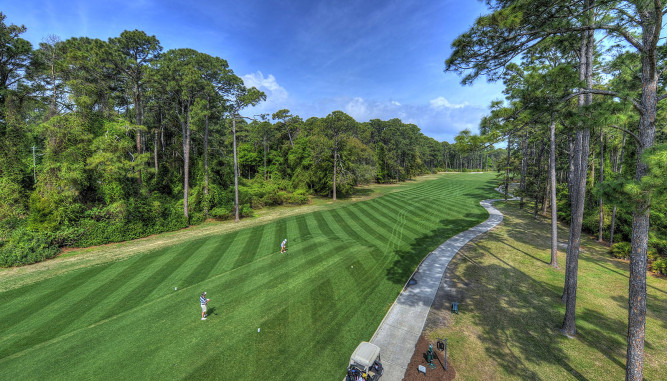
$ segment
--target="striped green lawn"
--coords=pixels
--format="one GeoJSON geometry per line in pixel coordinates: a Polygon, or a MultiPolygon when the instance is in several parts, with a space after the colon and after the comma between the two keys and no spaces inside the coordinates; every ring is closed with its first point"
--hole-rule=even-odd
{"type": "Polygon", "coordinates": [[[213,237],[197,239],[114,262],[76,270],[0,293],[0,379],[165,379],[198,378],[272,380],[301,379],[333,380],[342,378],[349,356],[359,341],[369,339],[413,270],[427,253],[453,235],[487,219],[487,212],[478,204],[481,199],[493,197],[493,174],[446,174],[434,180],[410,184],[384,196],[362,202],[333,205],[330,209],[281,219],[266,224],[213,237]],[[207,290],[213,315],[201,322],[198,296],[207,290]],[[288,255],[278,254],[281,239],[288,238],[288,255]]]}

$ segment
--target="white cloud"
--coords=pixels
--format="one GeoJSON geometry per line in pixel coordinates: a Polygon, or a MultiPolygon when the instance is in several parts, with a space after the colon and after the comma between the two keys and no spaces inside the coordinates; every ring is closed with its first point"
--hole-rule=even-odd
{"type": "Polygon", "coordinates": [[[417,125],[425,135],[432,137],[437,140],[453,142],[454,137],[461,131],[467,128],[476,133],[479,121],[489,110],[484,107],[465,104],[452,104],[445,99],[441,97],[431,101],[427,104],[402,104],[396,101],[382,101],[370,100],[359,97],[345,98],[331,99],[319,108],[330,111],[341,109],[361,123],[374,119],[388,120],[399,117],[404,123],[409,123],[417,125]]]}
{"type": "Polygon", "coordinates": [[[266,94],[266,101],[262,102],[256,106],[247,108],[244,113],[249,113],[250,115],[257,114],[273,113],[280,109],[289,108],[289,95],[286,89],[279,85],[274,75],[270,74],[266,77],[264,75],[261,71],[254,72],[256,73],[247,74],[242,77],[245,86],[249,88],[254,87],[262,91],[266,94]]]}
{"type": "Polygon", "coordinates": [[[246,87],[255,87],[267,94],[267,103],[272,102],[278,102],[285,101],[288,96],[288,92],[278,84],[274,75],[270,74],[266,78],[260,70],[255,73],[244,75],[242,78],[246,87]]]}
{"type": "Polygon", "coordinates": [[[450,103],[447,99],[441,96],[430,101],[430,104],[431,108],[436,109],[457,109],[462,108],[468,106],[468,105],[467,101],[461,104],[454,104],[450,103]]]}

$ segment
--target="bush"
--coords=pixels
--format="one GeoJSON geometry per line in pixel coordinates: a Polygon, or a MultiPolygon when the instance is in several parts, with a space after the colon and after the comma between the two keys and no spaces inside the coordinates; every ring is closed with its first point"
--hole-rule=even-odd
{"type": "Polygon", "coordinates": [[[233,213],[228,207],[224,207],[220,206],[222,207],[217,207],[210,210],[209,215],[213,218],[226,220],[224,219],[230,219],[233,213]]]}
{"type": "Polygon", "coordinates": [[[286,202],[293,205],[301,205],[309,203],[310,199],[308,194],[306,190],[300,189],[287,196],[286,202]]]}
{"type": "Polygon", "coordinates": [[[651,266],[653,271],[660,274],[665,275],[667,275],[667,258],[659,258],[653,262],[651,266]]]}
{"type": "Polygon", "coordinates": [[[612,255],[616,258],[627,259],[630,257],[631,251],[631,244],[628,242],[620,242],[612,245],[611,251],[612,255]]]}
{"type": "Polygon", "coordinates": [[[60,249],[54,242],[54,236],[52,233],[40,232],[34,232],[27,230],[24,226],[15,230],[10,236],[9,240],[4,242],[0,247],[0,266],[5,267],[25,265],[35,263],[55,256],[59,253],[60,249]]]}

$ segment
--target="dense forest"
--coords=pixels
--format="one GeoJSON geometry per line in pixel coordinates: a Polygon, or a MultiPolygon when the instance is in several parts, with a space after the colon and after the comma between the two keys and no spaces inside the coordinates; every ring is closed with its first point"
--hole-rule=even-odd
{"type": "Polygon", "coordinates": [[[311,197],[346,197],[357,184],[397,182],[440,170],[493,170],[505,153],[466,130],[451,144],[426,137],[417,126],[397,119],[359,123],[340,110],[321,118],[312,117],[305,120],[284,108],[270,115],[241,116],[240,112],[266,98],[257,88],[247,88],[226,60],[187,48],[163,51],[158,39],[139,30],[127,31],[105,41],[83,37],[62,40],[50,35],[36,47],[20,36],[27,28],[9,23],[0,12],[0,228],[0,266],[30,264],[56,255],[63,246],[79,247],[122,241],[186,227],[210,219],[237,219],[253,215],[253,210],[272,205],[307,203],[311,197]]]}

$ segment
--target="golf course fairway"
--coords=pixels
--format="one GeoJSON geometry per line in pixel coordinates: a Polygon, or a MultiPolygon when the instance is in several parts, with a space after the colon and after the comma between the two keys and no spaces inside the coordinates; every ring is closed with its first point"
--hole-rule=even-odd
{"type": "Polygon", "coordinates": [[[417,265],[434,248],[452,236],[485,220],[488,215],[478,201],[499,196],[493,191],[495,174],[442,174],[429,181],[409,182],[380,197],[354,203],[332,203],[329,208],[306,214],[291,216],[234,232],[192,240],[111,262],[60,273],[39,281],[8,289],[0,294],[0,378],[8,380],[29,379],[127,379],[337,380],[343,377],[350,354],[360,341],[369,339],[417,265]],[[208,292],[210,317],[205,321],[200,320],[199,294],[208,292]],[[280,254],[280,242],[288,238],[288,253],[280,254]]]}

